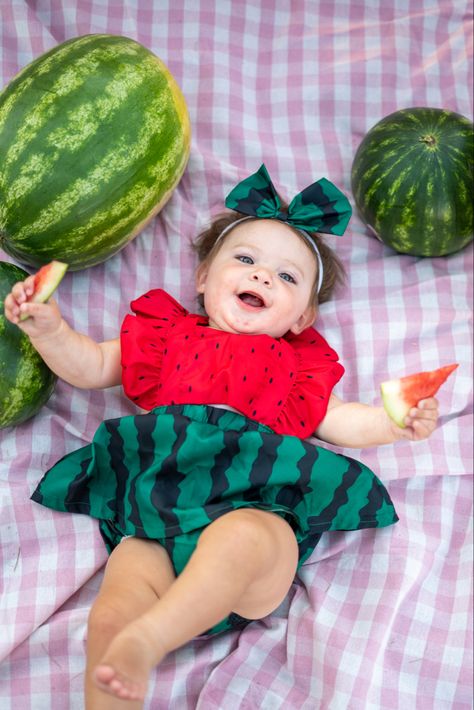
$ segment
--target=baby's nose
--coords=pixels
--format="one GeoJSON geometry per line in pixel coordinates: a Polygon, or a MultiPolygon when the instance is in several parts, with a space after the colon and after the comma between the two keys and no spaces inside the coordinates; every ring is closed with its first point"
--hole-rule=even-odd
{"type": "Polygon", "coordinates": [[[269,274],[264,270],[260,270],[256,272],[255,272],[252,277],[255,281],[260,282],[267,286],[271,285],[271,278],[269,274]]]}

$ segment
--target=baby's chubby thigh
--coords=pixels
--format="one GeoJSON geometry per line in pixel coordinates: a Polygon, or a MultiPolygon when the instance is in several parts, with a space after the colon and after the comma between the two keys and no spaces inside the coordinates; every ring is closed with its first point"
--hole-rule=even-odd
{"type": "Polygon", "coordinates": [[[220,559],[222,566],[222,575],[228,575],[230,581],[237,575],[247,582],[238,601],[231,611],[247,619],[259,619],[269,614],[279,606],[288,592],[294,579],[298,562],[298,547],[295,535],[289,524],[278,514],[251,507],[238,509],[223,515],[211,523],[202,533],[199,539],[197,550],[202,554],[209,555],[210,565],[220,559]]]}

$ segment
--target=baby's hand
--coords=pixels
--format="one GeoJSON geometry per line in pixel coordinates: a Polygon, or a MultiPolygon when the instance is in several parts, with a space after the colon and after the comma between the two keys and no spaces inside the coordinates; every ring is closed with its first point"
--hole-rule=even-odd
{"type": "Polygon", "coordinates": [[[5,317],[11,322],[15,324],[29,336],[32,338],[38,338],[51,335],[57,331],[61,323],[61,314],[55,301],[52,299],[47,303],[34,303],[28,301],[34,291],[34,274],[23,281],[15,284],[10,292],[5,299],[4,306],[5,317]],[[30,316],[24,320],[20,320],[21,316],[30,316]]]}
{"type": "Polygon", "coordinates": [[[439,414],[439,407],[437,399],[433,398],[427,398],[418,402],[416,407],[412,408],[405,419],[405,428],[401,428],[392,422],[392,426],[394,431],[400,439],[407,439],[411,441],[419,441],[427,438],[432,434],[436,427],[439,414]]]}

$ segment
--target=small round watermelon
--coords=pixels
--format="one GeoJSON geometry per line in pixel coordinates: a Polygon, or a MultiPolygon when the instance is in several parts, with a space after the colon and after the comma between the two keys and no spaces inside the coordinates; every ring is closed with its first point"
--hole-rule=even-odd
{"type": "Polygon", "coordinates": [[[385,117],[370,129],[359,146],[352,164],[352,190],[359,213],[374,234],[383,242],[398,252],[420,256],[434,257],[446,255],[460,250],[472,241],[474,233],[473,216],[473,201],[474,135],[472,122],[465,117],[452,111],[435,108],[416,107],[397,111],[385,117]]]}
{"type": "Polygon", "coordinates": [[[54,389],[57,378],[47,366],[31,344],[29,338],[15,325],[6,320],[4,313],[3,303],[15,282],[24,280],[28,275],[24,270],[12,264],[0,261],[0,429],[5,427],[19,424],[36,414],[39,410],[48,400],[54,389]]]}
{"type": "Polygon", "coordinates": [[[190,123],[185,100],[173,77],[160,59],[136,41],[122,36],[97,34],[77,37],[57,46],[28,65],[13,79],[0,96],[0,247],[20,262],[39,267],[54,259],[67,263],[72,271],[100,263],[124,247],[162,208],[182,176],[190,152],[190,123]]]}

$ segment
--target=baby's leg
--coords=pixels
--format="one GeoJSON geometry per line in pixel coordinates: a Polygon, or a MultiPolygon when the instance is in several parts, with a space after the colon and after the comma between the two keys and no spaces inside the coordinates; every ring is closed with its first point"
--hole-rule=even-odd
{"type": "Polygon", "coordinates": [[[165,655],[211,627],[233,612],[250,619],[261,618],[275,609],[285,597],[294,578],[298,557],[298,550],[295,536],[288,523],[275,514],[253,509],[241,509],[220,517],[206,528],[200,537],[197,547],[184,570],[159,599],[139,618],[127,625],[114,637],[95,672],[95,678],[100,687],[121,698],[144,699],[150,671],[165,655]]]}
{"type": "Polygon", "coordinates": [[[139,617],[154,604],[173,582],[175,575],[168,555],[162,546],[155,542],[136,538],[127,538],[122,541],[112,553],[107,563],[100,592],[92,607],[88,622],[87,647],[87,661],[85,687],[86,710],[93,710],[136,710],[143,707],[142,701],[119,700],[99,688],[93,679],[93,672],[112,640],[120,630],[139,617]]]}

